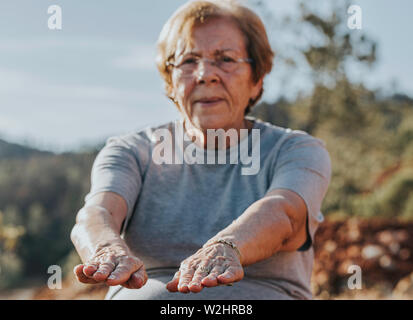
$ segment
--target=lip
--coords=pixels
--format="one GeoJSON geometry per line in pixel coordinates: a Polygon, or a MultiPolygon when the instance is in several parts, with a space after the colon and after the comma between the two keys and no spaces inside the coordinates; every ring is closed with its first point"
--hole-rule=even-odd
{"type": "Polygon", "coordinates": [[[222,101],[225,100],[219,97],[211,97],[209,98],[204,98],[196,100],[195,101],[194,103],[198,103],[206,105],[211,105],[222,101]]]}

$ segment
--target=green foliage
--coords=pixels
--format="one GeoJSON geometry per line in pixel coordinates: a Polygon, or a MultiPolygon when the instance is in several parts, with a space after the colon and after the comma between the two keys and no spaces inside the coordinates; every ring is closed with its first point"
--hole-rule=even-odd
{"type": "Polygon", "coordinates": [[[361,195],[354,197],[353,202],[354,211],[358,211],[359,214],[370,217],[375,216],[393,217],[397,215],[406,218],[413,218],[413,169],[409,168],[396,173],[379,188],[370,194],[365,195],[361,195]]]}
{"type": "Polygon", "coordinates": [[[23,271],[22,273],[22,260],[14,253],[6,252],[2,252],[0,256],[0,289],[4,289],[15,285],[21,283],[23,271]]]}
{"type": "Polygon", "coordinates": [[[14,157],[0,158],[0,208],[1,212],[0,233],[0,263],[3,272],[2,274],[10,280],[2,282],[2,287],[14,285],[19,281],[33,277],[47,278],[47,268],[51,265],[58,264],[74,249],[70,239],[70,231],[74,224],[77,211],[82,207],[84,197],[89,190],[90,184],[89,180],[91,167],[96,153],[53,155],[40,155],[36,153],[26,158],[14,157]]]}
{"type": "MultiPolygon", "coordinates": [[[[348,215],[383,216],[413,218],[412,204],[413,192],[409,170],[413,163],[413,139],[411,139],[413,118],[413,101],[400,104],[397,100],[389,98],[380,99],[370,92],[356,85],[352,85],[350,92],[358,102],[363,113],[363,122],[360,123],[350,117],[340,116],[330,116],[319,122],[313,135],[321,139],[325,142],[332,161],[332,176],[328,191],[323,202],[323,212],[327,214],[341,212],[348,215]],[[383,175],[390,175],[382,182],[378,183],[383,175]]],[[[288,104],[284,101],[268,104],[259,105],[253,111],[253,115],[275,124],[301,130],[305,128],[309,101],[312,97],[306,97],[288,104]]],[[[341,95],[340,88],[323,89],[329,91],[329,96],[341,95]]],[[[346,110],[346,106],[338,97],[334,108],[346,110]]]]}
{"type": "MultiPolygon", "coordinates": [[[[300,95],[295,101],[287,102],[282,99],[271,104],[267,103],[259,105],[252,110],[252,115],[277,125],[305,131],[321,139],[326,143],[332,162],[332,177],[326,197],[324,198],[322,210],[326,214],[378,216],[379,215],[413,217],[412,208],[413,204],[412,196],[413,188],[410,175],[400,168],[411,167],[413,160],[413,100],[405,95],[397,94],[391,97],[380,98],[377,93],[366,88],[363,84],[349,82],[346,65],[350,62],[367,71],[375,63],[377,44],[362,32],[354,32],[346,27],[346,15],[342,14],[349,5],[348,1],[330,2],[332,9],[329,15],[321,15],[319,11],[311,8],[311,2],[302,2],[300,15],[290,20],[288,28],[296,30],[297,36],[309,27],[313,32],[307,43],[302,45],[301,53],[309,68],[314,89],[310,95],[300,95]],[[377,183],[385,173],[391,176],[381,184],[377,183]],[[390,171],[397,165],[397,176],[391,177],[395,172],[390,171]]],[[[266,12],[265,17],[270,21],[276,19],[266,12]]],[[[300,64],[292,63],[290,68],[296,68],[300,64]]],[[[259,2],[257,7],[264,7],[265,3],[259,2]]],[[[291,58],[297,61],[301,59],[291,58]]]]}
{"type": "Polygon", "coordinates": [[[405,200],[404,208],[404,212],[403,210],[402,216],[408,219],[413,219],[413,192],[410,192],[409,196],[410,197],[405,200]]]}
{"type": "MultiPolygon", "coordinates": [[[[4,219],[5,214],[0,210],[0,289],[2,289],[15,284],[19,281],[22,271],[22,262],[19,256],[14,252],[17,244],[20,238],[25,232],[24,227],[20,226],[14,226],[10,224],[10,220],[4,219]]],[[[10,210],[6,213],[9,215],[11,211],[10,210]]]]}

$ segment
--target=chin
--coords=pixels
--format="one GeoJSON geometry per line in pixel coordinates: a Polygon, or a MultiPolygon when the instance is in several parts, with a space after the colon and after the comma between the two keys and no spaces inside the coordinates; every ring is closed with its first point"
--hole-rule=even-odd
{"type": "Polygon", "coordinates": [[[214,116],[214,117],[209,116],[207,117],[197,118],[194,122],[194,123],[198,128],[202,130],[213,129],[227,128],[231,125],[230,124],[225,117],[214,116]]]}
{"type": "Polygon", "coordinates": [[[224,104],[217,105],[219,106],[208,108],[200,108],[197,106],[194,107],[192,115],[192,123],[201,130],[227,128],[231,126],[232,120],[232,115],[224,104]]]}

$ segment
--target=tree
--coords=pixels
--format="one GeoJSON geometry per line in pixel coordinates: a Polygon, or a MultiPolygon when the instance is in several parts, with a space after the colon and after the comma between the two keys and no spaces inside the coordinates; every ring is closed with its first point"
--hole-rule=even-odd
{"type": "MultiPolygon", "coordinates": [[[[354,125],[361,126],[365,117],[358,100],[362,97],[362,86],[353,84],[349,79],[348,72],[348,66],[354,66],[371,68],[376,60],[376,52],[377,44],[359,30],[352,30],[347,27],[347,9],[349,5],[349,1],[330,1],[331,9],[330,14],[324,15],[316,8],[304,2],[299,3],[299,17],[291,17],[284,19],[282,24],[277,24],[278,27],[283,28],[279,33],[292,32],[297,41],[297,54],[289,55],[286,49],[276,48],[278,60],[278,64],[283,63],[288,65],[295,75],[301,77],[304,70],[313,88],[306,111],[307,117],[301,129],[311,134],[316,130],[319,124],[327,120],[336,122],[336,129],[343,128],[347,130],[354,125]]],[[[254,4],[262,12],[268,26],[274,26],[277,19],[264,1],[258,1],[254,4]]]]}

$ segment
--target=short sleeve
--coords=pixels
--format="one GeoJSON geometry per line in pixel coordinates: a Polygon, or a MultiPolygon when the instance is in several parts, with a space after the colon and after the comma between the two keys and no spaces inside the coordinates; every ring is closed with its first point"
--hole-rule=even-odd
{"type": "Polygon", "coordinates": [[[276,189],[288,189],[300,195],[307,207],[307,223],[310,239],[308,244],[311,245],[314,235],[319,223],[323,221],[323,216],[321,210],[322,201],[326,194],[331,177],[331,162],[329,154],[323,141],[308,134],[302,131],[294,130],[294,131],[285,133],[286,137],[279,150],[273,173],[268,191],[276,189]]]}
{"type": "Polygon", "coordinates": [[[91,179],[91,190],[85,197],[85,202],[98,193],[106,191],[114,192],[124,198],[127,204],[127,215],[123,227],[124,230],[132,214],[142,183],[142,173],[137,156],[136,150],[132,144],[121,137],[110,137],[107,141],[104,147],[98,154],[92,166],[91,179]]]}

